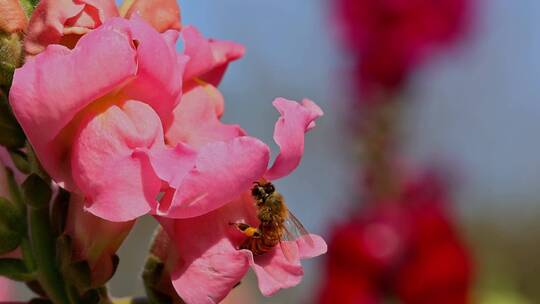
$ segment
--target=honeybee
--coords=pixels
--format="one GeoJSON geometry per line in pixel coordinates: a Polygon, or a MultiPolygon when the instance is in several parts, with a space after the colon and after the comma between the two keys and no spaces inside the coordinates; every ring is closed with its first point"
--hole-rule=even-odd
{"type": "Polygon", "coordinates": [[[255,182],[251,192],[256,204],[257,210],[257,216],[260,222],[259,227],[253,227],[244,223],[231,223],[235,226],[248,237],[238,248],[250,250],[255,255],[261,255],[270,251],[279,244],[286,258],[291,261],[294,261],[295,249],[290,247],[288,241],[295,241],[299,236],[304,236],[308,245],[313,246],[313,241],[302,224],[287,207],[281,194],[277,192],[273,184],[263,179],[261,182],[255,182]]]}

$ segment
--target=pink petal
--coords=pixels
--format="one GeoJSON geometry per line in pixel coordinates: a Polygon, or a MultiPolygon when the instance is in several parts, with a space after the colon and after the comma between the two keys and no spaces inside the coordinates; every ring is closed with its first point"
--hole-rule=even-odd
{"type": "Polygon", "coordinates": [[[25,49],[28,55],[36,55],[44,50],[47,45],[61,43],[64,36],[71,34],[81,35],[86,33],[90,30],[96,28],[100,25],[107,19],[119,15],[113,0],[83,0],[76,3],[72,0],[42,0],[36,8],[30,20],[25,41],[25,49]]]}
{"type": "Polygon", "coordinates": [[[177,36],[170,32],[161,35],[139,19],[131,21],[114,17],[99,28],[84,36],[72,51],[59,46],[52,46],[16,72],[10,98],[15,114],[29,138],[45,168],[54,179],[65,187],[73,190],[73,182],[65,160],[69,159],[69,152],[74,132],[82,114],[78,114],[99,98],[104,98],[96,103],[113,103],[128,99],[135,99],[149,103],[161,117],[162,121],[171,120],[171,112],[180,99],[182,72],[185,57],[176,54],[174,40],[177,36]]]}
{"type": "MultiPolygon", "coordinates": [[[[172,240],[177,252],[177,257],[171,277],[173,285],[179,296],[188,303],[200,304],[207,304],[219,303],[244,276],[249,268],[249,261],[251,253],[245,250],[237,250],[236,245],[240,240],[235,228],[228,223],[244,221],[243,216],[246,204],[244,200],[240,199],[226,205],[219,209],[199,217],[177,220],[158,217],[158,219],[172,240]]],[[[247,194],[248,202],[252,203],[247,194]]]]}
{"type": "Polygon", "coordinates": [[[129,18],[135,14],[137,14],[154,27],[158,32],[164,32],[169,29],[180,30],[181,26],[180,19],[180,8],[176,0],[125,0],[120,9],[122,17],[129,18]]]}
{"type": "MultiPolygon", "coordinates": [[[[171,112],[178,103],[182,92],[182,76],[187,58],[183,55],[177,53],[175,35],[170,32],[163,34],[157,32],[139,17],[136,14],[129,22],[130,29],[137,48],[137,77],[126,86],[123,90],[128,98],[139,100],[150,104],[163,120],[168,119],[171,112]]],[[[123,19],[119,19],[115,21],[120,24],[123,19]]]]}
{"type": "Polygon", "coordinates": [[[229,41],[221,41],[209,40],[203,37],[201,33],[191,26],[187,26],[182,29],[182,35],[184,42],[184,53],[191,58],[186,67],[183,80],[187,81],[197,77],[214,85],[217,86],[229,62],[233,61],[243,56],[244,52],[243,46],[229,41]]]}
{"type": "Polygon", "coordinates": [[[252,257],[251,264],[257,276],[260,289],[263,295],[270,296],[283,288],[287,288],[295,286],[299,284],[303,276],[303,269],[300,263],[300,259],[316,257],[327,252],[327,245],[321,237],[316,235],[309,235],[313,241],[313,245],[309,245],[306,241],[306,236],[298,239],[294,242],[287,242],[292,246],[297,247],[299,254],[299,259],[295,261],[289,261],[285,256],[278,245],[274,251],[261,255],[252,257]]]}
{"type": "Polygon", "coordinates": [[[314,103],[310,100],[304,99],[301,104],[293,101],[282,98],[276,98],[273,103],[281,115],[275,126],[274,139],[280,148],[280,153],[272,166],[265,175],[268,180],[274,180],[290,174],[299,164],[304,150],[304,137],[305,133],[315,126],[315,120],[323,114],[322,110],[314,103]]]}
{"type": "Polygon", "coordinates": [[[186,145],[179,144],[174,148],[166,148],[150,152],[150,160],[156,174],[160,179],[174,185],[178,185],[195,165],[197,156],[197,152],[193,149],[186,145]]]}
{"type": "Polygon", "coordinates": [[[85,118],[86,122],[75,139],[72,156],[72,168],[75,181],[87,200],[86,210],[101,218],[111,221],[129,221],[147,213],[157,205],[156,198],[162,184],[155,174],[145,153],[139,150],[143,148],[150,149],[163,148],[163,138],[160,120],[154,111],[146,104],[136,101],[127,101],[122,107],[112,106],[105,111],[94,116],[90,114],[85,118]]]}
{"type": "MultiPolygon", "coordinates": [[[[180,218],[187,218],[201,215],[216,209],[233,200],[245,191],[249,190],[253,182],[258,180],[264,173],[269,160],[269,148],[257,139],[249,137],[238,137],[225,142],[215,142],[205,145],[199,150],[195,165],[181,183],[176,185],[169,182],[170,186],[177,190],[169,209],[163,212],[167,217],[180,218]]],[[[165,202],[165,206],[170,205],[165,202]]]]}
{"type": "Polygon", "coordinates": [[[222,111],[223,99],[222,95],[214,86],[207,84],[200,84],[191,89],[183,94],[181,102],[175,109],[173,113],[174,118],[172,124],[166,132],[166,138],[168,143],[172,145],[181,142],[186,143],[196,148],[198,148],[210,142],[217,141],[225,141],[245,134],[243,130],[237,125],[228,125],[221,123],[218,117],[217,111],[222,111]]]}
{"type": "Polygon", "coordinates": [[[312,258],[325,254],[327,251],[327,245],[323,238],[317,235],[310,234],[309,238],[311,239],[312,245],[307,240],[308,237],[304,236],[296,240],[296,242],[299,251],[299,255],[301,259],[312,258]]]}
{"type": "Polygon", "coordinates": [[[83,11],[72,18],[65,21],[63,34],[65,35],[70,33],[83,34],[87,33],[91,29],[95,29],[109,19],[114,17],[118,17],[119,13],[114,1],[112,0],[83,0],[79,1],[84,5],[83,11]]]}
{"type": "Polygon", "coordinates": [[[280,246],[276,246],[274,251],[254,257],[250,251],[237,249],[246,238],[231,223],[247,223],[256,227],[259,222],[256,216],[257,211],[250,191],[246,191],[241,196],[220,208],[202,216],[186,219],[169,219],[158,217],[158,219],[172,239],[178,254],[178,259],[174,262],[173,284],[180,296],[189,303],[218,303],[246,273],[248,264],[254,269],[259,281],[259,287],[264,295],[271,295],[280,289],[294,286],[299,283],[303,275],[300,259],[314,257],[326,252],[326,245],[323,239],[316,235],[310,235],[314,245],[307,244],[305,236],[289,244],[298,251],[297,259],[291,262],[284,255],[280,246]],[[192,232],[196,226],[196,233],[192,232]]]}
{"type": "Polygon", "coordinates": [[[206,303],[210,304],[219,303],[242,278],[249,268],[249,253],[233,249],[213,254],[207,254],[193,261],[186,266],[174,271],[171,277],[173,285],[179,296],[187,303],[201,304],[206,303]]]}
{"type": "Polygon", "coordinates": [[[245,51],[244,46],[230,41],[217,40],[209,39],[210,45],[214,58],[214,66],[207,72],[199,77],[200,79],[209,83],[213,85],[218,86],[222,79],[224,75],[229,63],[236,60],[240,58],[244,55],[245,51]]]}
{"type": "MultiPolygon", "coordinates": [[[[120,28],[102,27],[82,37],[76,48],[72,50],[56,45],[51,46],[45,51],[26,63],[22,68],[16,70],[10,94],[10,102],[16,116],[28,137],[45,169],[58,182],[71,182],[70,174],[67,169],[65,153],[70,147],[72,141],[63,139],[55,144],[51,143],[60,133],[75,117],[78,113],[95,100],[105,95],[135,75],[137,69],[135,49],[127,31],[120,28]]],[[[71,128],[66,133],[75,131],[71,128]]]]}
{"type": "Polygon", "coordinates": [[[283,288],[287,288],[295,286],[300,283],[304,273],[304,271],[298,260],[297,263],[290,263],[279,248],[263,255],[253,257],[250,264],[257,276],[259,289],[263,295],[270,296],[283,288]]]}

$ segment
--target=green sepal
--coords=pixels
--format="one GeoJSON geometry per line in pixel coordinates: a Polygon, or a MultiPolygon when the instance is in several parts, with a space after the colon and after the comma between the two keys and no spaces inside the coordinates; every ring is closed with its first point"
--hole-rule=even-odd
{"type": "Polygon", "coordinates": [[[62,271],[65,279],[81,293],[86,291],[90,288],[91,282],[91,270],[89,265],[87,261],[78,261],[80,262],[71,263],[62,271]]]}
{"type": "Polygon", "coordinates": [[[0,276],[4,276],[12,280],[21,281],[27,282],[36,279],[34,273],[29,272],[23,260],[18,259],[8,258],[0,259],[0,276]]]}
{"type": "Polygon", "coordinates": [[[0,255],[8,253],[16,249],[20,244],[25,234],[25,222],[19,211],[15,205],[5,198],[0,197],[0,255]]]}
{"type": "Polygon", "coordinates": [[[73,250],[71,237],[63,233],[56,241],[56,262],[63,276],[70,285],[75,287],[77,291],[77,294],[81,294],[90,289],[91,283],[91,270],[89,264],[85,261],[73,261],[72,256],[73,250]]]}
{"type": "Polygon", "coordinates": [[[23,192],[26,204],[31,207],[38,209],[47,207],[51,199],[52,195],[52,191],[49,184],[36,174],[32,174],[23,182],[22,187],[23,192]]]}
{"type": "Polygon", "coordinates": [[[145,266],[143,272],[142,276],[146,294],[148,299],[150,303],[165,304],[172,303],[172,297],[162,292],[158,288],[158,286],[165,269],[165,264],[156,255],[150,254],[147,258],[145,266]]]}

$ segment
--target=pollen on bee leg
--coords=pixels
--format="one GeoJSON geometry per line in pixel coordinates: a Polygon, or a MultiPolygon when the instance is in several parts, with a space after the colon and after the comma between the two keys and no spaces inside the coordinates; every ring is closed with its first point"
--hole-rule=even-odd
{"type": "Polygon", "coordinates": [[[245,223],[228,223],[235,226],[248,237],[259,237],[260,235],[258,228],[254,227],[251,226],[245,223]]]}

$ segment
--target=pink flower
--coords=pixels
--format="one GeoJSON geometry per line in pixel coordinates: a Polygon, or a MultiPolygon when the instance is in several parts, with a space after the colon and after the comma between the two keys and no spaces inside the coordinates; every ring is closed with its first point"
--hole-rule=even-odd
{"type": "MultiPolygon", "coordinates": [[[[164,198],[172,201],[166,216],[186,219],[158,218],[174,243],[178,257],[171,272],[173,285],[180,297],[189,303],[219,303],[242,278],[250,267],[254,269],[259,280],[259,288],[264,295],[272,295],[280,289],[298,285],[303,275],[303,270],[299,260],[317,256],[326,252],[326,244],[319,236],[311,235],[314,242],[313,247],[307,244],[304,236],[288,244],[296,253],[293,262],[287,259],[278,245],[273,251],[255,257],[249,250],[238,250],[245,237],[229,224],[233,222],[244,222],[256,227],[259,223],[256,215],[257,211],[248,187],[241,195],[231,196],[230,202],[211,212],[197,217],[185,218],[194,214],[183,211],[184,202],[177,196],[164,198]]],[[[304,141],[304,133],[314,127],[314,120],[323,114],[320,108],[307,99],[301,104],[281,98],[274,100],[274,105],[282,115],[276,124],[274,137],[281,150],[272,167],[267,170],[265,166],[258,177],[252,177],[251,183],[263,177],[272,180],[286,176],[296,168],[303,153],[304,141]]],[[[214,175],[214,179],[203,181],[191,189],[200,189],[199,192],[208,187],[222,187],[223,191],[227,191],[227,184],[214,184],[221,183],[219,175],[214,175]]],[[[225,131],[223,137],[231,136],[225,131]]],[[[243,168],[233,168],[236,172],[243,168]]]]}
{"type": "Polygon", "coordinates": [[[163,131],[160,119],[166,120],[179,100],[183,67],[185,61],[184,56],[175,52],[176,32],[172,31],[160,34],[138,18],[131,20],[113,18],[97,29],[83,36],[73,50],[59,45],[51,45],[43,52],[16,71],[10,95],[10,102],[16,116],[33,146],[43,166],[56,182],[69,190],[75,190],[83,194],[88,202],[87,209],[106,220],[127,221],[147,212],[156,204],[155,200],[161,184],[150,166],[147,154],[164,148],[163,131]]]}
{"type": "Polygon", "coordinates": [[[119,15],[113,0],[85,0],[81,1],[67,0],[42,0],[36,8],[30,20],[25,41],[25,50],[28,55],[32,56],[44,51],[45,47],[50,44],[61,44],[70,48],[74,47],[76,43],[81,36],[98,27],[108,19],[119,15]]]}
{"type": "Polygon", "coordinates": [[[430,174],[424,176],[409,178],[401,186],[403,190],[400,196],[394,201],[377,202],[376,206],[371,207],[354,216],[349,220],[335,227],[330,241],[325,274],[318,303],[322,304],[339,302],[347,304],[366,303],[379,303],[388,297],[394,298],[404,303],[418,304],[431,303],[469,303],[473,272],[473,267],[469,252],[456,230],[454,222],[446,209],[447,199],[444,187],[430,174]]]}
{"type": "MultiPolygon", "coordinates": [[[[244,134],[238,127],[223,125],[218,119],[224,109],[216,88],[202,81],[207,78],[217,84],[230,60],[238,58],[243,52],[242,47],[232,43],[206,40],[192,28],[187,27],[183,33],[188,56],[176,53],[175,42],[179,33],[173,30],[160,34],[135,15],[132,20],[113,18],[81,38],[72,50],[58,45],[52,45],[16,72],[10,98],[15,115],[26,133],[44,167],[57,183],[68,190],[77,192],[86,198],[85,209],[104,219],[112,221],[129,221],[158,208],[157,198],[163,185],[169,185],[172,190],[184,189],[175,201],[175,206],[183,204],[184,216],[200,215],[218,208],[247,189],[264,172],[269,152],[268,147],[252,137],[237,137],[244,134]],[[228,186],[212,188],[207,198],[188,197],[204,179],[214,178],[217,173],[228,186]],[[211,137],[213,132],[229,132],[230,136],[217,138],[219,142],[209,142],[203,147],[189,139],[204,136],[211,137]],[[189,86],[184,97],[181,97],[183,81],[189,86]],[[190,60],[183,75],[183,68],[189,57],[190,60]],[[231,168],[244,168],[234,172],[231,168]],[[199,98],[207,98],[210,104],[199,98]]],[[[171,206],[163,205],[159,210],[166,210],[171,206]]]]}
{"type": "Polygon", "coordinates": [[[204,38],[193,26],[187,26],[182,29],[182,37],[184,41],[184,51],[186,55],[190,57],[190,61],[186,67],[183,80],[188,82],[195,79],[201,80],[217,87],[227,67],[229,62],[233,61],[243,56],[244,52],[244,47],[233,42],[220,40],[208,39],[204,38]]]}
{"type": "MultiPolygon", "coordinates": [[[[363,95],[380,94],[379,89],[391,93],[395,90],[400,88],[409,77],[410,73],[432,55],[437,46],[444,45],[456,40],[467,24],[467,15],[472,2],[467,0],[342,0],[336,1],[337,13],[337,20],[348,47],[357,60],[354,68],[355,83],[361,88],[363,95]]],[[[378,102],[385,99],[377,98],[367,98],[366,102],[378,102]]]]}
{"type": "MultiPolygon", "coordinates": [[[[244,237],[228,223],[234,220],[258,225],[257,211],[249,192],[253,182],[262,179],[274,180],[287,175],[298,166],[304,149],[304,134],[315,126],[315,119],[323,114],[320,108],[308,99],[299,104],[279,97],[273,103],[282,115],[276,124],[274,137],[281,151],[269,169],[270,150],[267,145],[245,133],[239,126],[224,124],[219,120],[224,110],[223,98],[217,88],[229,63],[243,55],[244,47],[231,42],[206,39],[193,27],[180,28],[179,11],[160,11],[157,4],[143,1],[129,1],[122,7],[121,14],[131,20],[114,17],[119,14],[112,2],[104,0],[60,1],[41,1],[32,20],[26,44],[30,55],[38,54],[15,73],[10,95],[10,104],[43,167],[60,186],[72,192],[66,233],[73,238],[74,261],[88,261],[96,286],[106,281],[114,268],[113,255],[138,216],[150,213],[156,215],[170,234],[180,258],[174,265],[173,283],[179,294],[190,302],[201,303],[209,299],[221,300],[251,265],[256,271],[263,294],[268,295],[299,283],[303,273],[300,260],[325,253],[326,245],[320,236],[312,235],[314,245],[308,245],[304,236],[289,243],[296,254],[291,262],[279,248],[256,257],[250,251],[236,249],[244,237]],[[176,53],[175,44],[180,34],[184,42],[184,53],[176,53]],[[205,225],[196,238],[192,224],[205,225]],[[160,33],[143,21],[141,15],[159,30],[174,29],[160,33]],[[205,291],[197,290],[194,284],[211,286],[205,291]],[[218,262],[213,273],[208,272],[208,264],[218,262]]],[[[178,7],[169,1],[161,1],[170,8],[178,7]]]]}
{"type": "Polygon", "coordinates": [[[72,49],[83,35],[97,28],[110,18],[119,16],[129,18],[137,14],[161,33],[171,29],[180,30],[180,10],[176,1],[172,0],[125,0],[119,12],[113,0],[42,0],[38,5],[30,20],[25,41],[25,50],[28,56],[34,56],[41,52],[50,44],[61,44],[72,49]]]}

